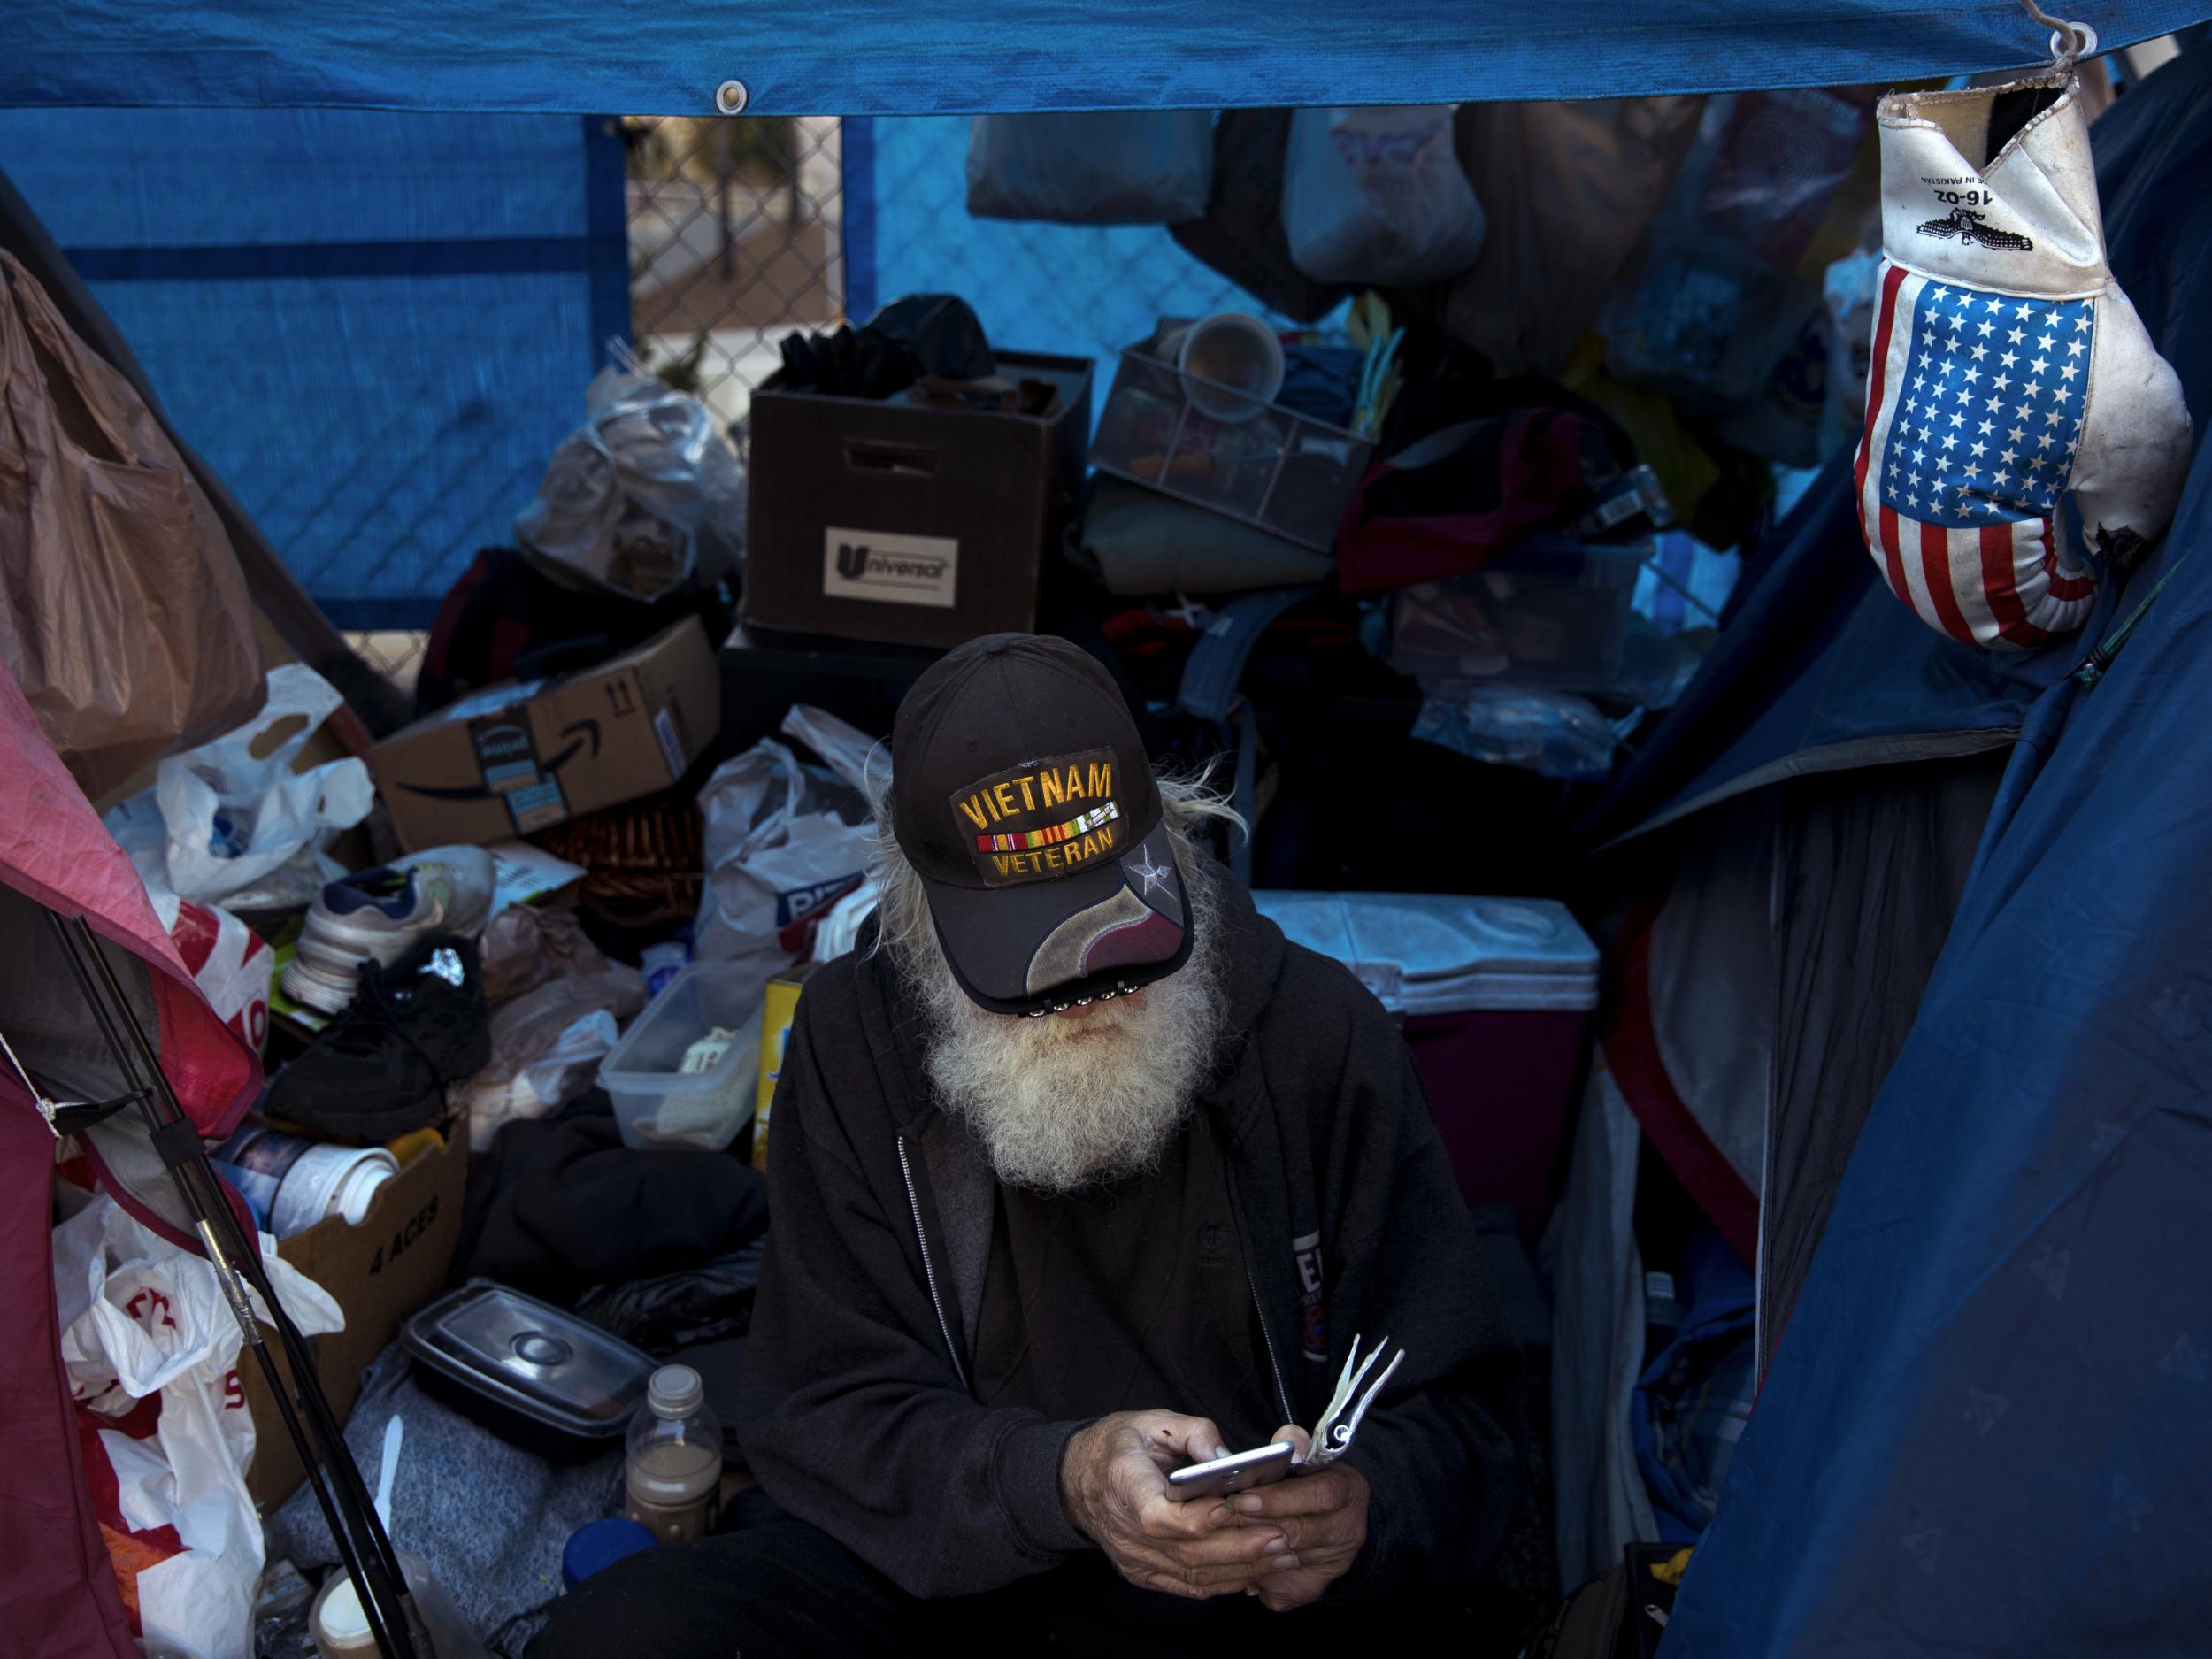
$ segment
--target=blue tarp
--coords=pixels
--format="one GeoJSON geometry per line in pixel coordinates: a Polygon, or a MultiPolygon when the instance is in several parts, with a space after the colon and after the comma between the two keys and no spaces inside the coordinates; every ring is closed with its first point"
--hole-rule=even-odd
{"type": "MultiPolygon", "coordinates": [[[[2047,35],[2014,0],[1819,0],[1784,7],[1753,0],[1582,0],[1561,5],[1485,5],[1466,0],[1408,0],[1356,7],[1332,0],[1127,0],[1104,4],[1054,0],[700,0],[675,6],[626,0],[364,0],[349,4],[244,0],[151,4],[143,0],[36,0],[11,8],[9,52],[0,56],[0,105],[281,106],[710,115],[719,84],[741,81],[754,113],[851,115],[1071,109],[1408,103],[1573,97],[1883,81],[2018,65],[2044,58],[2047,35]]],[[[2062,10],[2093,24],[2108,47],[2160,35],[2205,17],[2205,0],[2076,0],[2062,10]]]]}
{"type": "MultiPolygon", "coordinates": [[[[2201,445],[2174,530],[2120,600],[2126,612],[2172,578],[2093,689],[2066,680],[2043,695],[2015,759],[1917,1022],[1871,1111],[1665,1641],[1667,1659],[1894,1655],[2183,1659],[2212,1647],[2206,1539],[2212,1534],[2212,1254],[2204,1242],[2212,1179],[2212,886],[2207,876],[2212,723],[2212,449],[2201,445]]],[[[2191,54],[2143,84],[2093,129],[2116,270],[2184,380],[2200,425],[2212,411],[2212,54],[2191,54]]]]}
{"type": "Polygon", "coordinates": [[[583,418],[583,390],[611,337],[630,329],[621,141],[603,123],[565,115],[480,118],[352,111],[0,111],[0,163],[134,349],[175,428],[207,458],[302,583],[341,627],[419,626],[479,547],[504,542],[555,447],[583,418]]]}

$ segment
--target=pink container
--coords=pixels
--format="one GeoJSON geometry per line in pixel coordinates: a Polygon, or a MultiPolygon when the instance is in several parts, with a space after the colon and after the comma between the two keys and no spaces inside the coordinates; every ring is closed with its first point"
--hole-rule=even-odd
{"type": "Polygon", "coordinates": [[[1512,1203],[1532,1227],[1548,1207],[1571,1119],[1599,987],[1599,952],[1564,906],[1553,901],[1440,895],[1270,891],[1255,895],[1259,908],[1294,941],[1344,963],[1402,1022],[1463,1197],[1471,1204],[1512,1203]]]}

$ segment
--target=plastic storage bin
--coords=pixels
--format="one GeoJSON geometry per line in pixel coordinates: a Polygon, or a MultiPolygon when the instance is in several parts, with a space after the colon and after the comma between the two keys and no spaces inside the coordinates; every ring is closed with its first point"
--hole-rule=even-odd
{"type": "Polygon", "coordinates": [[[1621,676],[1624,642],[1638,578],[1653,549],[1649,541],[1591,545],[1563,537],[1535,537],[1517,545],[1476,572],[1442,581],[1419,584],[1401,591],[1393,605],[1390,661],[1399,672],[1419,678],[1488,680],[1567,690],[1606,690],[1621,676]]]}
{"type": "Polygon", "coordinates": [[[597,1078],[610,1098],[625,1144],[638,1148],[676,1147],[715,1151],[726,1147],[752,1119],[757,1078],[763,976],[756,964],[696,962],[679,972],[641,1012],[602,1064],[597,1078]],[[719,1058],[694,1071],[681,1069],[693,1045],[718,1027],[735,1034],[719,1058]]]}
{"type": "Polygon", "coordinates": [[[1088,457],[1096,468],[1248,523],[1302,545],[1328,552],[1374,449],[1373,441],[1194,374],[1141,350],[1125,350],[1088,457]],[[1194,387],[1213,414],[1201,410],[1192,400],[1194,387]]]}
{"type": "Polygon", "coordinates": [[[1257,906],[1294,941],[1344,963],[1402,1022],[1463,1195],[1470,1204],[1512,1203],[1532,1229],[1548,1203],[1581,1079],[1589,1027],[1599,997],[1599,951],[1563,905],[1552,901],[1439,895],[1264,891],[1254,895],[1257,906]]]}

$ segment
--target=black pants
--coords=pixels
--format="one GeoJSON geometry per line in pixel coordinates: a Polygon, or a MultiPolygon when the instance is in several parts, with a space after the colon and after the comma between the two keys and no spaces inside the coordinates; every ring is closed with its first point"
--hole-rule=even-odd
{"type": "Polygon", "coordinates": [[[995,1654],[1048,1648],[1061,1654],[1137,1655],[1265,1652],[1270,1659],[1371,1659],[1377,1638],[1393,1632],[1474,1634],[1464,1612],[1440,1625],[1425,1609],[1348,1610],[1315,1606],[1278,1615],[1241,1593],[1200,1601],[1135,1588],[1115,1574],[1102,1555],[1093,1554],[995,1592],[940,1601],[914,1599],[817,1528],[786,1517],[734,1533],[646,1550],[616,1563],[560,1598],[527,1659],[786,1659],[787,1655],[995,1654]]]}

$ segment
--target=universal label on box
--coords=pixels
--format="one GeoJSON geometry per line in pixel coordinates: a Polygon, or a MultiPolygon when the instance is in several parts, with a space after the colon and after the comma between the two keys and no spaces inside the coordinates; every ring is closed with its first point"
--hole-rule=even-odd
{"type": "Polygon", "coordinates": [[[825,528],[824,595],[827,596],[950,609],[956,604],[958,544],[956,539],[850,529],[833,526],[825,528]]]}

